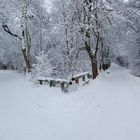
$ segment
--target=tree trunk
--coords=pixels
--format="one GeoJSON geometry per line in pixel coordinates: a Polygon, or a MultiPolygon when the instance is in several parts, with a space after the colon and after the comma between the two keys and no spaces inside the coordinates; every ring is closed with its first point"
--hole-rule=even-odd
{"type": "Polygon", "coordinates": [[[22,49],[23,56],[26,64],[26,68],[27,72],[30,72],[31,70],[31,65],[30,61],[27,56],[26,53],[26,49],[22,49]]]}
{"type": "Polygon", "coordinates": [[[27,1],[28,0],[24,0],[23,3],[22,16],[21,21],[22,35],[21,42],[22,40],[22,51],[23,55],[26,65],[26,71],[29,72],[31,71],[30,55],[31,41],[31,37],[29,33],[28,25],[27,21],[28,23],[27,12],[27,4],[28,6],[27,1]]]}
{"type": "Polygon", "coordinates": [[[98,70],[97,61],[96,55],[94,55],[92,51],[90,46],[89,46],[87,42],[85,42],[86,49],[86,53],[87,52],[89,57],[91,61],[92,71],[92,78],[95,79],[96,78],[98,74],[98,70]]]}
{"type": "Polygon", "coordinates": [[[98,68],[97,61],[95,57],[92,58],[95,58],[91,61],[92,67],[92,78],[95,79],[98,75],[98,68]]]}

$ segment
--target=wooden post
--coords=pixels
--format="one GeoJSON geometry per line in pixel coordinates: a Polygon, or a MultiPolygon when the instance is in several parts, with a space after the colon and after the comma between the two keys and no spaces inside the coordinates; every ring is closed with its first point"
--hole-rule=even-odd
{"type": "Polygon", "coordinates": [[[43,81],[41,80],[39,80],[41,86],[43,83],[43,81]]]}
{"type": "Polygon", "coordinates": [[[61,91],[64,92],[64,87],[65,89],[64,83],[65,82],[61,82],[61,91]]]}
{"type": "Polygon", "coordinates": [[[85,76],[83,76],[82,79],[85,83],[85,76]]]}
{"type": "Polygon", "coordinates": [[[79,84],[79,79],[77,77],[76,82],[76,84],[80,85],[79,84]]]}
{"type": "Polygon", "coordinates": [[[106,68],[106,64],[103,64],[102,67],[102,68],[105,72],[106,68]]]}
{"type": "Polygon", "coordinates": [[[87,74],[87,78],[90,79],[92,78],[92,76],[89,72],[89,74],[87,74]]]}
{"type": "Polygon", "coordinates": [[[99,69],[101,72],[102,68],[102,64],[100,64],[99,69]]]}
{"type": "Polygon", "coordinates": [[[50,87],[54,86],[53,85],[53,83],[51,79],[50,81],[50,87]]]}

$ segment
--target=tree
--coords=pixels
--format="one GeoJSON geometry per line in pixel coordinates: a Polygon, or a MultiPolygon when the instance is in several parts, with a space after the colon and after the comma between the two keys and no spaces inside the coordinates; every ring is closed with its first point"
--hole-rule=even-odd
{"type": "Polygon", "coordinates": [[[33,65],[32,75],[32,79],[36,79],[35,80],[40,77],[51,77],[57,74],[57,72],[56,67],[53,67],[51,61],[53,61],[53,59],[50,59],[47,53],[41,52],[40,53],[37,57],[36,55],[36,62],[37,60],[36,64],[33,65]]]}

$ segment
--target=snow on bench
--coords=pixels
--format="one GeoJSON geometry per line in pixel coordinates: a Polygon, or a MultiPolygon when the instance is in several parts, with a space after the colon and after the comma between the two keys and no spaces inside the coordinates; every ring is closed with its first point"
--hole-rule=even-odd
{"type": "Polygon", "coordinates": [[[53,82],[60,83],[64,83],[68,84],[70,82],[68,80],[62,79],[55,79],[51,77],[45,77],[47,78],[43,77],[40,77],[36,79],[40,82],[41,86],[43,83],[44,82],[53,82]]]}
{"type": "Polygon", "coordinates": [[[45,77],[47,78],[43,77],[41,77],[37,78],[37,79],[40,84],[40,85],[44,85],[42,84],[47,82],[48,83],[50,87],[54,87],[58,86],[62,88],[60,89],[64,92],[65,92],[65,88],[68,87],[69,83],[70,85],[70,81],[65,79],[55,79],[51,77],[45,77]]]}
{"type": "Polygon", "coordinates": [[[50,87],[54,87],[58,86],[61,87],[62,92],[66,92],[68,91],[68,87],[71,85],[77,84],[78,86],[81,79],[84,83],[83,84],[83,85],[87,84],[92,77],[92,74],[89,72],[84,72],[73,76],[72,77],[70,80],[62,79],[58,78],[60,79],[55,79],[51,77],[38,77],[37,80],[40,84],[41,85],[43,85],[43,83],[48,83],[50,87]],[[74,81],[75,83],[72,82],[74,81]]]}
{"type": "Polygon", "coordinates": [[[84,85],[90,80],[88,79],[91,79],[92,78],[92,74],[89,72],[84,72],[73,76],[71,80],[77,82],[75,83],[79,85],[80,80],[82,80],[84,83],[84,85]],[[87,77],[88,81],[87,82],[86,80],[87,77]]]}

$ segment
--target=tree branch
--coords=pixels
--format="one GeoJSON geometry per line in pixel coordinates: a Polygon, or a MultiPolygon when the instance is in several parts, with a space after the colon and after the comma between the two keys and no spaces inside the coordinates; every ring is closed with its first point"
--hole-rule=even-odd
{"type": "Polygon", "coordinates": [[[5,32],[6,32],[11,35],[11,36],[16,37],[20,40],[21,40],[21,37],[16,34],[12,33],[9,28],[6,24],[2,23],[2,25],[1,25],[5,32]]]}

